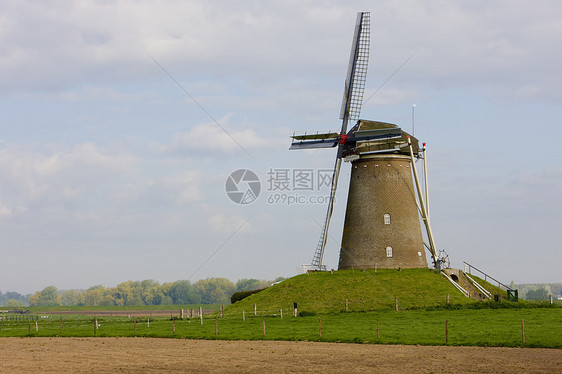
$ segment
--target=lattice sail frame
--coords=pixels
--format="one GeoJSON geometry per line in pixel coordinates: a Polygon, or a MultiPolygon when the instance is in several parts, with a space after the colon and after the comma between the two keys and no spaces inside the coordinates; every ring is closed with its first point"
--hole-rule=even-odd
{"type": "MultiPolygon", "coordinates": [[[[370,38],[370,12],[359,12],[357,18],[345,85],[345,89],[340,114],[342,121],[341,136],[346,135],[348,123],[351,120],[357,121],[359,119],[365,87],[369,56],[370,38]]],[[[341,166],[343,150],[343,143],[338,143],[338,152],[336,158],[332,180],[331,193],[326,217],[318,244],[312,260],[311,267],[320,270],[325,270],[325,266],[322,265],[323,257],[328,235],[328,231],[333,208],[339,173],[341,166]]]]}
{"type": "Polygon", "coordinates": [[[370,12],[358,12],[356,27],[354,35],[346,79],[342,105],[340,113],[340,119],[346,119],[354,123],[359,119],[362,105],[366,82],[369,58],[370,40],[370,12]]]}

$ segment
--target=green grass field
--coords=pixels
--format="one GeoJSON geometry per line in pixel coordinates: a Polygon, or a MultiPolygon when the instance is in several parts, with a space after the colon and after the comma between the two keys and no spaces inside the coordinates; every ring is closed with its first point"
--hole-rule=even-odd
{"type": "MultiPolygon", "coordinates": [[[[502,302],[481,302],[464,297],[441,275],[427,269],[408,269],[410,270],[344,271],[315,273],[296,276],[226,307],[222,318],[219,306],[202,306],[205,310],[214,309],[218,311],[204,316],[203,325],[199,319],[133,318],[115,316],[91,317],[76,315],[37,315],[41,310],[35,308],[30,311],[36,314],[37,320],[5,320],[0,323],[0,336],[52,336],[75,337],[97,336],[128,337],[134,336],[201,339],[250,340],[294,340],[388,344],[453,345],[533,347],[562,348],[562,307],[545,303],[507,302],[505,293],[490,284],[484,285],[494,294],[502,293],[502,302]],[[293,317],[293,305],[296,301],[300,316],[293,317]],[[524,320],[525,343],[523,339],[522,320],[524,320]],[[446,295],[449,295],[450,305],[446,305],[446,295]],[[396,299],[399,311],[394,311],[396,299]],[[96,331],[94,321],[100,324],[96,331]]],[[[189,308],[198,310],[199,306],[175,306],[107,307],[69,307],[47,308],[51,311],[122,310],[176,310],[189,308]]]]}
{"type": "Polygon", "coordinates": [[[245,321],[242,315],[228,315],[223,318],[206,316],[202,326],[199,319],[171,320],[167,318],[143,319],[132,319],[125,317],[85,317],[81,316],[63,317],[51,316],[34,321],[3,321],[0,326],[0,337],[47,336],[79,337],[96,336],[130,337],[134,336],[201,339],[247,340],[301,340],[312,341],[399,344],[443,345],[511,346],[562,348],[562,308],[478,309],[464,309],[392,311],[337,313],[300,317],[292,317],[286,310],[282,319],[279,314],[253,316],[253,313],[244,313],[245,321]],[[522,318],[525,324],[525,344],[522,340],[522,318]],[[446,337],[445,324],[448,320],[448,343],[446,337]],[[94,319],[100,325],[94,332],[94,319]],[[266,333],[263,335],[264,320],[266,333]]]}

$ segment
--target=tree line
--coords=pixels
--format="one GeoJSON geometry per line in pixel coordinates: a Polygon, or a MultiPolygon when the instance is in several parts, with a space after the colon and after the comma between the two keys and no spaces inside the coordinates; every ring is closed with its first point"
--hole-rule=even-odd
{"type": "Polygon", "coordinates": [[[518,289],[519,293],[519,297],[526,300],[548,300],[551,294],[556,299],[562,297],[562,283],[554,283],[532,284],[514,284],[512,280],[510,287],[514,289],[518,289]]]}
{"type": "Polygon", "coordinates": [[[59,291],[55,286],[49,286],[28,297],[29,306],[116,306],[139,305],[174,305],[197,304],[230,304],[230,298],[234,292],[251,290],[268,287],[273,282],[279,281],[285,278],[279,277],[272,281],[253,279],[240,279],[235,283],[225,278],[209,278],[200,280],[192,284],[189,280],[180,280],[173,282],[161,284],[154,280],[132,281],[123,282],[114,287],[107,288],[101,285],[97,285],[84,290],[74,290],[59,291]]]}
{"type": "Polygon", "coordinates": [[[11,308],[17,308],[28,304],[28,299],[30,295],[23,295],[16,292],[12,292],[10,291],[3,293],[0,290],[0,305],[5,306],[11,308]]]}

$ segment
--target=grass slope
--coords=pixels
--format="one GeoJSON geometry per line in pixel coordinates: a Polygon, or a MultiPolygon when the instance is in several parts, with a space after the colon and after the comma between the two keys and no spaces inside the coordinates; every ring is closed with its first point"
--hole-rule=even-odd
{"type": "Polygon", "coordinates": [[[372,270],[361,271],[357,270],[341,270],[333,273],[323,272],[304,274],[288,279],[263,291],[248,297],[226,308],[228,313],[247,312],[252,312],[255,304],[260,312],[278,313],[281,308],[286,312],[292,310],[293,303],[298,302],[298,312],[323,313],[331,313],[344,311],[348,299],[348,312],[357,312],[394,309],[395,297],[397,297],[399,309],[412,309],[446,305],[446,295],[449,294],[451,304],[463,304],[475,302],[463,296],[448,280],[440,274],[428,269],[405,269],[401,271],[386,269],[376,271],[372,270]]]}

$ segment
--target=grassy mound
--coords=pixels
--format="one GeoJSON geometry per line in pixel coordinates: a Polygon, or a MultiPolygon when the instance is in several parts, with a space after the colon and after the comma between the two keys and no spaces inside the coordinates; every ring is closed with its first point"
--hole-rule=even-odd
{"type": "Polygon", "coordinates": [[[292,311],[294,301],[298,304],[298,311],[306,313],[336,313],[347,310],[353,312],[394,309],[396,296],[399,309],[414,309],[445,305],[447,293],[451,304],[465,304],[475,302],[463,296],[448,280],[440,274],[428,269],[409,269],[397,270],[383,269],[378,271],[370,270],[341,270],[333,273],[327,272],[321,272],[298,275],[246,298],[228,307],[230,313],[240,312],[253,313],[255,303],[259,313],[279,313],[281,308],[286,313],[292,311]]]}

